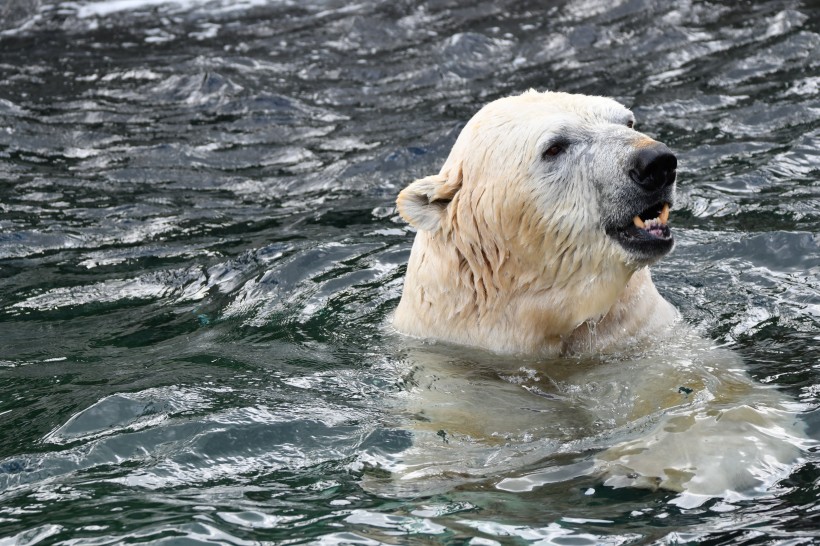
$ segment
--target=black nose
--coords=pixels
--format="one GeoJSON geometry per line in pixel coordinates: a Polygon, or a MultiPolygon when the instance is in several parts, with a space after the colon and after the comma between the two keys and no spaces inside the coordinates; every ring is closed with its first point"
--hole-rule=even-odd
{"type": "Polygon", "coordinates": [[[634,167],[629,173],[632,180],[647,191],[657,191],[675,183],[677,160],[674,154],[663,143],[653,143],[652,145],[640,148],[635,155],[634,167]]]}

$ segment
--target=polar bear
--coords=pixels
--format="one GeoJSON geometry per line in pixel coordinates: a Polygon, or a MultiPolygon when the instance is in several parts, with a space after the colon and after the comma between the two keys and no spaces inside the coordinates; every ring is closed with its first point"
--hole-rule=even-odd
{"type": "Polygon", "coordinates": [[[674,240],[667,221],[675,196],[676,159],[668,147],[633,129],[634,115],[612,98],[532,91],[488,103],[466,124],[439,174],[416,180],[400,193],[397,202],[399,214],[418,230],[408,265],[402,297],[394,316],[394,327],[407,334],[485,348],[498,353],[553,354],[583,351],[608,351],[663,329],[675,320],[677,313],[654,288],[647,266],[671,251],[674,240]]]}
{"type": "Polygon", "coordinates": [[[531,90],[486,104],[463,128],[439,174],[416,180],[398,195],[397,210],[417,230],[408,265],[402,297],[392,320],[396,329],[412,337],[450,342],[439,347],[422,344],[413,348],[404,414],[413,416],[416,446],[403,455],[396,474],[403,479],[461,474],[495,476],[499,489],[520,490],[554,478],[537,472],[521,476],[505,466],[494,475],[490,461],[517,461],[528,465],[547,460],[550,453],[576,449],[581,474],[602,473],[608,486],[660,487],[684,493],[678,502],[689,507],[715,495],[731,498],[765,490],[800,462],[808,444],[793,403],[774,389],[752,382],[733,353],[716,349],[679,323],[677,311],[656,290],[647,267],[671,251],[674,241],[668,218],[674,205],[677,159],[666,146],[635,130],[633,113],[613,99],[531,90]],[[456,359],[448,351],[452,344],[464,346],[456,359]],[[580,453],[595,450],[593,460],[580,453]]]}

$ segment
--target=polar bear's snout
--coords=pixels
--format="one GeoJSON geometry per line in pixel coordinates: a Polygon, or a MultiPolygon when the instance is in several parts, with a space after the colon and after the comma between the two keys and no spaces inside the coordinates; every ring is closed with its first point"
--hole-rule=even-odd
{"type": "Polygon", "coordinates": [[[650,145],[639,147],[635,156],[635,165],[629,174],[631,179],[643,189],[650,192],[659,191],[675,183],[676,176],[677,158],[666,145],[653,141],[650,145]]]}
{"type": "Polygon", "coordinates": [[[610,202],[630,204],[618,207],[610,214],[605,222],[607,234],[617,241],[635,263],[642,264],[650,264],[669,252],[674,245],[674,238],[668,224],[669,214],[674,198],[676,180],[677,158],[666,145],[645,137],[631,143],[634,147],[627,177],[631,182],[621,187],[619,195],[608,196],[610,202]]]}

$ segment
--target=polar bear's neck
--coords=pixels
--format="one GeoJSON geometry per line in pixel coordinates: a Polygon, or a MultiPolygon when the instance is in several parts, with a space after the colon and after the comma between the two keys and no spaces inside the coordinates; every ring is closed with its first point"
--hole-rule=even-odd
{"type": "Polygon", "coordinates": [[[674,320],[675,311],[657,292],[646,268],[636,271],[608,264],[577,264],[568,278],[543,266],[540,270],[509,251],[501,254],[483,249],[470,253],[421,230],[417,235],[410,258],[402,297],[393,319],[397,330],[415,336],[480,347],[501,353],[530,353],[557,354],[569,352],[604,351],[622,346],[631,338],[640,337],[674,320]]]}
{"type": "Polygon", "coordinates": [[[660,295],[651,279],[648,267],[644,267],[633,274],[616,301],[605,315],[597,320],[589,320],[575,329],[572,334],[564,339],[563,350],[571,353],[604,352],[622,349],[651,336],[657,338],[666,334],[668,327],[678,320],[679,314],[675,308],[660,295]]]}

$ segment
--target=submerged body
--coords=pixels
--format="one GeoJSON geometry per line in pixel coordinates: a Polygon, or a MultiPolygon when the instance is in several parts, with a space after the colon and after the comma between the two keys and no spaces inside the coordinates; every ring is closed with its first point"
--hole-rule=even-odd
{"type": "MultiPolygon", "coordinates": [[[[414,370],[404,401],[418,441],[396,468],[402,479],[460,474],[489,476],[495,464],[530,465],[556,454],[576,454],[580,475],[602,473],[608,486],[660,487],[682,492],[681,505],[695,505],[712,496],[729,497],[763,491],[799,461],[807,441],[790,402],[773,389],[750,381],[735,354],[715,350],[679,323],[677,311],[657,292],[647,267],[672,250],[673,236],[667,224],[675,193],[676,159],[665,146],[634,130],[632,112],[609,98],[530,91],[485,105],[465,126],[439,174],[417,180],[400,193],[397,203],[400,214],[418,230],[408,265],[403,294],[392,322],[399,331],[423,339],[432,339],[493,351],[475,356],[476,369],[430,350],[410,350],[414,370]]],[[[498,488],[516,490],[539,481],[524,475],[496,483],[498,488]]]]}
{"type": "Polygon", "coordinates": [[[696,506],[713,497],[735,500],[765,494],[801,462],[812,443],[806,436],[797,405],[772,387],[759,384],[748,377],[739,358],[732,351],[716,348],[690,331],[660,332],[663,344],[640,344],[627,354],[549,358],[508,357],[447,345],[426,346],[409,341],[407,364],[410,369],[398,405],[403,427],[413,431],[414,445],[385,464],[393,477],[377,485],[381,494],[399,493],[430,494],[475,482],[480,486],[518,493],[573,479],[592,479],[612,487],[661,488],[681,493],[672,501],[684,508],[696,506]]]}

